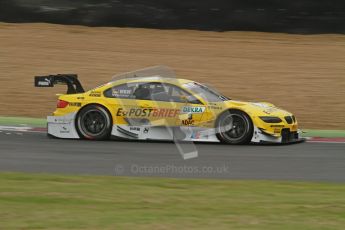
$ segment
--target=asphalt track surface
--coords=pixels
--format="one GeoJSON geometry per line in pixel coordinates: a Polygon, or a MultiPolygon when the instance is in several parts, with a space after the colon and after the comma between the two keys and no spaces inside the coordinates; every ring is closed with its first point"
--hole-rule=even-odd
{"type": "Polygon", "coordinates": [[[55,173],[98,175],[141,176],[173,177],[180,178],[208,178],[231,179],[267,179],[311,181],[345,182],[345,143],[304,143],[288,145],[257,145],[233,146],[209,143],[201,143],[182,147],[189,149],[197,148],[199,157],[184,161],[175,144],[170,142],[92,141],[51,139],[47,137],[45,133],[27,133],[7,132],[1,131],[0,136],[0,171],[7,171],[55,173]]]}

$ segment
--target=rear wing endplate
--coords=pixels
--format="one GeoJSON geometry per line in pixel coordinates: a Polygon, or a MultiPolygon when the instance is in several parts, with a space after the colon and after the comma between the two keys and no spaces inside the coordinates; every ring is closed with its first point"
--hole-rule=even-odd
{"type": "Polygon", "coordinates": [[[79,82],[77,74],[58,74],[56,75],[36,76],[35,77],[35,87],[54,87],[54,85],[59,84],[67,85],[67,94],[85,93],[83,92],[85,92],[80,82],[79,82]]]}

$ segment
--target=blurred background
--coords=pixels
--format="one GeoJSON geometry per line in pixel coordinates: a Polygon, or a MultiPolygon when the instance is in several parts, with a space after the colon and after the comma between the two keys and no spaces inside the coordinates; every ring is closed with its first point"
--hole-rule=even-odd
{"type": "Polygon", "coordinates": [[[213,30],[220,31],[234,30],[249,31],[269,31],[299,33],[345,33],[345,6],[343,0],[333,0],[329,1],[319,0],[297,0],[293,1],[283,0],[262,0],[258,1],[252,0],[189,0],[183,1],[161,0],[76,0],[72,1],[66,0],[2,0],[2,5],[0,9],[0,20],[8,22],[43,22],[65,24],[72,24],[92,26],[143,27],[148,28],[213,30]]]}
{"type": "Polygon", "coordinates": [[[89,89],[106,82],[115,74],[157,65],[167,65],[175,69],[177,76],[211,84],[229,97],[241,100],[271,102],[296,114],[302,128],[345,129],[345,89],[345,2],[340,0],[325,1],[321,0],[263,0],[259,1],[243,0],[189,0],[183,1],[161,0],[134,0],[130,1],[118,0],[59,0],[0,0],[0,80],[2,86],[0,92],[0,115],[17,116],[44,117],[54,111],[56,100],[55,93],[63,93],[65,89],[57,87],[51,90],[33,88],[33,77],[37,75],[63,73],[78,73],[85,88],[89,89]],[[15,102],[8,98],[18,98],[15,102]]]}

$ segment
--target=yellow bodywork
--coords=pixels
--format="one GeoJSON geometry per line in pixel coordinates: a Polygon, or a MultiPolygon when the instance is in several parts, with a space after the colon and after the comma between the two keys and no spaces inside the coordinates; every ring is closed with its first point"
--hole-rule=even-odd
{"type": "Polygon", "coordinates": [[[69,103],[67,107],[63,108],[58,108],[53,114],[53,116],[63,116],[70,113],[76,113],[85,106],[91,104],[98,104],[106,108],[112,116],[113,124],[122,125],[128,125],[126,118],[144,118],[149,120],[152,126],[168,125],[169,126],[192,126],[214,128],[217,119],[221,113],[234,109],[242,111],[249,115],[254,126],[266,134],[276,137],[280,137],[282,129],[288,129],[292,132],[297,131],[298,125],[295,117],[290,124],[286,121],[285,117],[288,116],[292,117],[292,114],[273,105],[268,103],[257,103],[232,100],[227,100],[219,102],[209,102],[199,95],[184,87],[185,84],[193,81],[183,79],[153,78],[136,78],[132,79],[124,79],[111,82],[89,91],[79,94],[59,95],[59,99],[69,103]],[[201,104],[195,104],[188,102],[173,102],[116,98],[105,97],[104,92],[109,89],[124,84],[129,84],[144,83],[147,82],[154,82],[174,85],[181,88],[191,94],[201,102],[201,104]],[[282,122],[276,123],[266,123],[259,116],[271,116],[280,118],[282,122]],[[201,109],[201,111],[194,112],[192,118],[189,115],[188,111],[184,112],[181,111],[192,107],[201,109]]]}

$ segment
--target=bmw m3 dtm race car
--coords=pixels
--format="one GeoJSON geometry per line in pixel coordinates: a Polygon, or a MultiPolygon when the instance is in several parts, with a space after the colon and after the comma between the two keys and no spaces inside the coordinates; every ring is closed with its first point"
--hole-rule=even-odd
{"type": "Polygon", "coordinates": [[[212,88],[194,81],[176,78],[171,69],[163,66],[157,66],[115,76],[112,81],[88,91],[84,90],[75,74],[61,74],[35,77],[35,87],[52,87],[57,84],[67,84],[67,94],[59,95],[56,109],[51,116],[47,117],[48,134],[58,138],[77,138],[97,140],[103,140],[112,137],[136,140],[174,140],[212,142],[221,142],[231,144],[243,144],[251,142],[262,142],[283,143],[296,142],[301,140],[296,117],[292,114],[269,103],[246,102],[231,99],[221,94],[212,88]]]}

